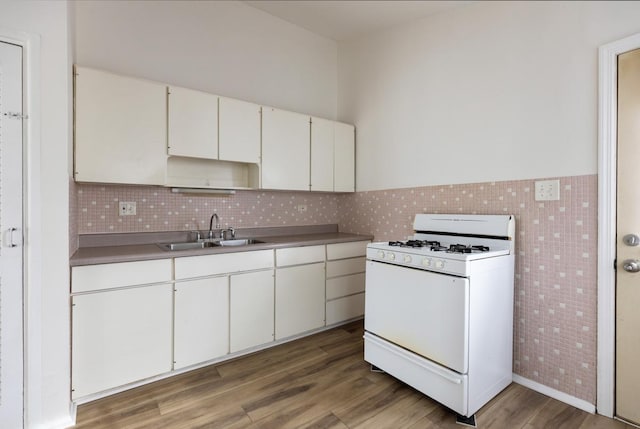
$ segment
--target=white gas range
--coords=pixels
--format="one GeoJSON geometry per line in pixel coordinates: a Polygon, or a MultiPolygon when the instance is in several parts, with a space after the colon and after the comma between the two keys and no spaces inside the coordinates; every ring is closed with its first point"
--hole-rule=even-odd
{"type": "Polygon", "coordinates": [[[512,349],[515,218],[509,215],[461,215],[417,214],[414,223],[415,234],[409,240],[372,243],[367,246],[365,310],[365,360],[454,410],[462,421],[470,422],[478,409],[512,382],[512,349]]]}

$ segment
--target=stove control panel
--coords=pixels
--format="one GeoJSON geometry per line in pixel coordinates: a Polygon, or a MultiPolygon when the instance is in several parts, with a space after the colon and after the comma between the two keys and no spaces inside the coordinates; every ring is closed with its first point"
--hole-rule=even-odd
{"type": "Polygon", "coordinates": [[[401,266],[405,266],[413,268],[462,276],[466,276],[469,267],[465,261],[453,259],[441,258],[416,254],[412,254],[406,251],[396,251],[367,248],[367,259],[401,266]]]}

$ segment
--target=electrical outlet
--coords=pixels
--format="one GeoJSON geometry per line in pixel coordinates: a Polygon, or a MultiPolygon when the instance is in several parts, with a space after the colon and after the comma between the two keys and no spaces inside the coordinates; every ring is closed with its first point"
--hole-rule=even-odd
{"type": "Polygon", "coordinates": [[[298,212],[303,213],[307,211],[307,205],[305,204],[301,204],[297,206],[298,212]]]}
{"type": "Polygon", "coordinates": [[[121,202],[123,201],[119,202],[119,215],[121,216],[125,216],[136,215],[136,202],[121,202]]]}
{"type": "Polygon", "coordinates": [[[547,180],[543,181],[535,181],[535,201],[555,201],[560,200],[560,187],[559,180],[547,180]]]}

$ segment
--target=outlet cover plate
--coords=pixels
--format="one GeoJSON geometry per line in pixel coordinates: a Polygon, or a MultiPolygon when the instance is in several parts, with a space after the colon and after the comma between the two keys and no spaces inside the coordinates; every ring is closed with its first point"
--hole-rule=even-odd
{"type": "Polygon", "coordinates": [[[556,201],[560,200],[560,185],[559,180],[546,180],[542,181],[535,181],[535,201],[556,201]]]}
{"type": "Polygon", "coordinates": [[[120,201],[119,204],[119,216],[127,216],[136,215],[137,210],[136,209],[136,202],[126,202],[120,201]]]}

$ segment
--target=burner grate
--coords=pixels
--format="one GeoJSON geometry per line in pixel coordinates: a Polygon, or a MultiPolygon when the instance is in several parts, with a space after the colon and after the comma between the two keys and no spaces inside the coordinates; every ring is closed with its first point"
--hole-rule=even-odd
{"type": "Polygon", "coordinates": [[[440,247],[440,242],[436,241],[420,240],[407,240],[406,242],[400,241],[390,241],[387,243],[391,246],[405,247],[420,248],[424,247],[435,246],[440,247]]]}
{"type": "Polygon", "coordinates": [[[446,251],[449,253],[474,253],[487,252],[491,249],[488,246],[472,245],[452,244],[446,251]]]}

